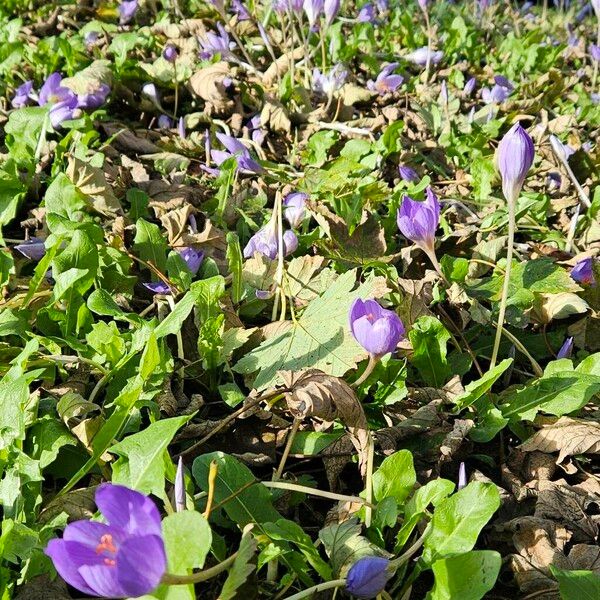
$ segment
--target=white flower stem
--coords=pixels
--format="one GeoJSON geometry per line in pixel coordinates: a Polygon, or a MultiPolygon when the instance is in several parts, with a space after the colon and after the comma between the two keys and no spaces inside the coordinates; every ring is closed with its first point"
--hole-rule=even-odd
{"type": "Polygon", "coordinates": [[[321,583],[306,589],[293,595],[286,598],[286,600],[299,600],[303,598],[311,597],[319,592],[330,589],[335,588],[342,587],[346,585],[346,579],[338,579],[325,582],[321,583]]]}
{"type": "Polygon", "coordinates": [[[508,204],[508,238],[507,261],[501,298],[495,338],[490,364],[490,371],[495,367],[502,334],[508,296],[512,266],[512,261],[514,241],[516,225],[516,200],[519,193],[513,193],[510,198],[507,198],[508,204]]]}

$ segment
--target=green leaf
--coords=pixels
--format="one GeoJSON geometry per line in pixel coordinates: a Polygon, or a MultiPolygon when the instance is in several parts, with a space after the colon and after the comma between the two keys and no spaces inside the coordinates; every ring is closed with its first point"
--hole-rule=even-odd
{"type": "Polygon", "coordinates": [[[162,522],[162,528],[168,564],[168,573],[181,574],[187,574],[191,569],[202,568],[212,543],[212,533],[208,521],[199,512],[188,510],[168,515],[162,522]]]}
{"type": "Polygon", "coordinates": [[[214,491],[214,504],[224,503],[223,508],[231,520],[242,527],[250,523],[263,523],[280,519],[281,517],[272,504],[271,494],[267,488],[259,483],[252,485],[256,480],[250,469],[231,456],[221,452],[215,452],[197,457],[194,461],[192,468],[193,476],[203,490],[208,490],[208,476],[211,462],[215,460],[217,467],[217,473],[214,491]]]}
{"type": "MultiPolygon", "coordinates": [[[[75,230],[69,244],[53,261],[53,277],[59,282],[55,288],[54,295],[56,300],[63,298],[70,291],[82,295],[90,288],[97,273],[99,260],[96,243],[82,230],[75,230]]],[[[70,296],[67,296],[65,301],[69,302],[70,296]]]]}
{"type": "Polygon", "coordinates": [[[256,542],[249,531],[245,531],[241,539],[237,554],[219,596],[219,600],[230,600],[237,597],[237,590],[248,581],[248,578],[255,568],[255,564],[252,562],[257,550],[257,546],[256,542]]]}
{"type": "Polygon", "coordinates": [[[438,504],[435,509],[431,522],[431,531],[425,540],[421,559],[429,566],[441,558],[470,551],[475,544],[480,532],[493,515],[500,505],[500,499],[498,491],[495,485],[490,483],[472,482],[464,488],[438,504]]]}
{"type": "Polygon", "coordinates": [[[243,259],[238,237],[235,233],[229,232],[226,237],[227,245],[226,257],[228,262],[229,270],[232,275],[231,294],[232,303],[237,304],[241,301],[244,291],[244,287],[242,275],[243,259]]]}
{"type": "Polygon", "coordinates": [[[552,573],[559,583],[559,589],[562,600],[597,600],[600,596],[600,577],[592,571],[578,570],[562,570],[550,565],[552,573]]]}
{"type": "Polygon", "coordinates": [[[16,161],[10,159],[3,163],[0,169],[0,226],[10,223],[15,217],[20,204],[26,194],[28,187],[21,179],[16,161]]]}
{"type": "Polygon", "coordinates": [[[175,434],[192,416],[186,416],[163,419],[150,425],[144,430],[129,436],[120,442],[110,447],[109,451],[119,457],[113,466],[113,483],[121,484],[146,494],[153,493],[161,498],[164,494],[165,458],[164,453],[175,434]]]}
{"type": "Polygon", "coordinates": [[[6,144],[9,149],[12,158],[18,162],[33,163],[35,152],[48,111],[47,107],[25,107],[9,113],[8,121],[5,126],[5,132],[7,135],[6,144]]]}
{"type": "Polygon", "coordinates": [[[168,245],[158,225],[149,222],[141,218],[136,221],[136,234],[134,240],[134,250],[142,260],[150,263],[154,266],[162,273],[166,273],[168,245]]]}
{"type": "Polygon", "coordinates": [[[378,502],[388,497],[394,497],[400,506],[411,492],[416,484],[416,473],[414,468],[412,455],[410,451],[406,450],[401,450],[389,456],[387,456],[373,475],[373,492],[375,500],[378,502]]]}
{"type": "Polygon", "coordinates": [[[489,391],[494,384],[512,363],[513,359],[509,358],[502,361],[491,370],[486,372],[481,378],[470,383],[465,386],[465,391],[457,397],[452,400],[460,409],[464,408],[471,405],[489,391]]]}
{"type": "Polygon", "coordinates": [[[67,428],[59,421],[51,415],[46,415],[31,427],[28,431],[28,438],[32,446],[31,457],[39,461],[39,465],[40,469],[44,469],[57,459],[60,449],[68,445],[77,446],[77,441],[67,428]]]}
{"type": "Polygon", "coordinates": [[[426,595],[426,600],[480,600],[489,591],[493,588],[499,573],[502,561],[501,555],[494,551],[471,551],[464,554],[441,559],[432,564],[432,568],[434,576],[434,588],[426,595]]]}
{"type": "MultiPolygon", "coordinates": [[[[88,205],[87,197],[74,185],[65,173],[60,172],[52,182],[46,191],[44,202],[48,213],[58,215],[76,223],[82,220],[87,211],[88,205]]],[[[55,231],[55,227],[50,227],[50,231],[55,231]]],[[[49,227],[53,222],[49,221],[49,227]]]]}
{"type": "Polygon", "coordinates": [[[370,279],[353,291],[356,279],[356,270],[351,270],[340,276],[323,295],[310,303],[301,317],[286,331],[266,340],[257,348],[246,355],[233,367],[238,373],[249,374],[259,371],[253,385],[260,390],[274,384],[278,379],[277,371],[290,370],[295,371],[307,368],[318,368],[331,375],[339,376],[356,367],[357,361],[366,356],[365,352],[354,339],[348,328],[348,314],[351,303],[357,298],[367,298],[373,296],[376,280],[370,279]]]}
{"type": "Polygon", "coordinates": [[[450,334],[436,317],[421,316],[414,324],[409,333],[409,338],[413,348],[413,353],[411,361],[419,371],[424,381],[430,386],[440,388],[452,374],[447,362],[447,342],[450,338],[450,334]]]}

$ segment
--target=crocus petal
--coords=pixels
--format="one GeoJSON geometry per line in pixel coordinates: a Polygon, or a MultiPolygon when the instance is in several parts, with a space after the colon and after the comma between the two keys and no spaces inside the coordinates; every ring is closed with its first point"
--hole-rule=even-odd
{"type": "Polygon", "coordinates": [[[127,539],[120,548],[116,558],[116,579],[128,597],[137,597],[152,592],[158,585],[166,569],[166,556],[162,537],[155,535],[147,535],[127,539]]]}
{"type": "Polygon", "coordinates": [[[37,262],[42,259],[46,252],[45,244],[43,240],[36,238],[32,238],[20,244],[14,246],[14,248],[27,258],[37,262]]]}
{"type": "Polygon", "coordinates": [[[142,532],[149,535],[156,535],[160,536],[162,531],[160,514],[154,502],[146,496],[136,491],[123,486],[111,484],[101,484],[96,492],[95,499],[98,508],[110,525],[120,528],[131,534],[142,532]]]}
{"type": "Polygon", "coordinates": [[[535,149],[531,138],[518,122],[506,133],[499,144],[497,152],[497,163],[502,179],[502,187],[504,195],[507,200],[516,200],[520,192],[527,174],[532,165],[535,153],[535,149]]]}
{"type": "Polygon", "coordinates": [[[122,598],[128,596],[127,592],[122,588],[117,578],[117,571],[116,566],[109,566],[105,564],[99,564],[95,565],[89,564],[79,567],[79,572],[89,588],[93,589],[93,595],[105,598],[122,598]]]}
{"type": "Polygon", "coordinates": [[[573,349],[574,337],[568,337],[563,344],[557,354],[557,359],[568,358],[571,356],[573,349]]]}
{"type": "Polygon", "coordinates": [[[385,587],[391,575],[388,570],[389,564],[389,560],[382,557],[371,556],[362,558],[355,562],[348,572],[346,580],[346,590],[351,594],[359,598],[369,599],[377,596],[385,587]]]}
{"type": "Polygon", "coordinates": [[[39,97],[38,101],[40,106],[43,106],[48,103],[50,95],[54,93],[60,86],[60,82],[62,81],[62,76],[58,72],[54,72],[48,77],[42,86],[39,93],[39,97]]]}
{"type": "Polygon", "coordinates": [[[80,591],[87,594],[93,595],[97,595],[94,588],[92,588],[82,576],[79,570],[82,566],[98,561],[99,556],[94,550],[82,544],[75,542],[68,542],[61,539],[53,539],[49,541],[44,553],[50,557],[56,570],[63,580],[80,591]]]}

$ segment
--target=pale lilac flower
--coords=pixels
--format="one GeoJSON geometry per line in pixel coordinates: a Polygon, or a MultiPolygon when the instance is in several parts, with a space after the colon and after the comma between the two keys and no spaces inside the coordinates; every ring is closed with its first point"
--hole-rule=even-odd
{"type": "Polygon", "coordinates": [[[574,337],[568,337],[563,344],[559,350],[557,354],[557,359],[567,358],[571,357],[573,349],[574,341],[574,337]]]}
{"type": "Polygon", "coordinates": [[[356,341],[373,356],[378,358],[395,350],[400,340],[405,335],[405,329],[401,320],[395,312],[381,307],[377,301],[370,299],[365,300],[357,299],[351,305],[349,313],[349,327],[356,341]]]}
{"type": "Polygon", "coordinates": [[[590,258],[583,259],[576,264],[571,270],[570,274],[573,280],[580,283],[594,287],[596,283],[593,267],[593,260],[590,256],[590,258]]]}
{"type": "Polygon", "coordinates": [[[403,180],[409,182],[413,183],[419,181],[420,178],[414,169],[406,165],[401,164],[398,168],[400,176],[403,180]]]}
{"type": "Polygon", "coordinates": [[[341,64],[336,64],[329,72],[328,74],[322,74],[318,68],[314,68],[312,76],[313,90],[316,92],[322,93],[329,97],[343,86],[347,77],[347,71],[343,68],[341,64]]]}
{"type": "Polygon", "coordinates": [[[101,32],[94,30],[87,32],[84,38],[84,42],[87,48],[91,48],[97,44],[101,36],[101,32]]]}
{"type": "Polygon", "coordinates": [[[331,24],[337,15],[340,9],[340,4],[341,0],[324,0],[324,8],[325,22],[327,26],[331,25],[331,24]]]}
{"type": "Polygon", "coordinates": [[[382,95],[395,92],[397,88],[401,85],[404,79],[403,76],[396,74],[392,74],[395,69],[397,68],[399,63],[391,63],[382,69],[375,81],[369,80],[367,83],[367,88],[372,91],[375,91],[382,95]]]}
{"type": "Polygon", "coordinates": [[[76,115],[76,111],[78,107],[78,102],[77,97],[74,95],[70,98],[52,105],[49,112],[50,123],[54,129],[58,129],[62,124],[65,121],[74,119],[76,115]]]}
{"type": "Polygon", "coordinates": [[[419,7],[424,11],[426,11],[428,3],[428,0],[417,0],[418,2],[419,7]]]}
{"type": "Polygon", "coordinates": [[[160,99],[158,90],[154,83],[147,83],[142,86],[142,94],[150,100],[155,106],[160,107],[160,99]]]}
{"type": "Polygon", "coordinates": [[[11,101],[11,105],[15,108],[19,108],[23,107],[27,105],[31,99],[31,95],[33,88],[33,81],[27,81],[22,84],[15,90],[15,94],[11,101]]]}
{"type": "Polygon", "coordinates": [[[443,80],[441,84],[440,95],[440,99],[442,103],[442,104],[446,105],[448,102],[448,95],[447,84],[445,80],[443,80]]]}
{"type": "Polygon", "coordinates": [[[178,132],[179,136],[182,140],[186,138],[186,132],[184,119],[183,117],[179,117],[178,124],[178,132]]]}
{"type": "Polygon", "coordinates": [[[96,90],[90,93],[78,95],[78,108],[95,109],[100,107],[105,102],[107,97],[110,92],[110,86],[104,83],[98,85],[96,90]]]}
{"type": "Polygon", "coordinates": [[[600,46],[599,46],[595,44],[590,44],[589,48],[590,54],[591,56],[594,61],[600,61],[600,46]]]}
{"type": "Polygon", "coordinates": [[[551,191],[560,189],[562,181],[561,175],[557,172],[550,172],[547,176],[546,183],[546,187],[551,191]]]}
{"type": "Polygon", "coordinates": [[[472,94],[475,88],[477,82],[475,77],[472,77],[468,79],[468,80],[465,84],[463,89],[463,93],[468,97],[472,94]]]}
{"type": "Polygon", "coordinates": [[[193,275],[196,275],[198,272],[202,263],[204,257],[204,253],[191,247],[185,247],[177,250],[178,253],[184,261],[186,265],[193,275]]]}
{"type": "Polygon", "coordinates": [[[444,55],[443,51],[435,51],[431,50],[426,46],[414,50],[414,51],[402,57],[405,60],[419,66],[426,66],[428,57],[429,55],[430,64],[437,65],[442,60],[444,55]]]}
{"type": "Polygon", "coordinates": [[[172,44],[168,44],[164,47],[162,55],[165,60],[172,63],[176,62],[178,55],[178,51],[176,47],[172,44]]]}
{"type": "Polygon", "coordinates": [[[127,24],[133,19],[138,8],[138,0],[123,0],[118,8],[119,14],[119,21],[121,25],[127,24]]]}
{"type": "Polygon", "coordinates": [[[47,78],[39,92],[38,102],[40,106],[44,106],[48,104],[56,104],[62,102],[70,102],[73,98],[77,100],[73,91],[68,88],[61,85],[62,77],[59,73],[54,72],[47,78]]]}
{"type": "Polygon", "coordinates": [[[231,157],[235,156],[237,160],[237,164],[239,169],[244,172],[248,172],[257,173],[262,171],[262,167],[252,158],[248,150],[244,144],[235,138],[222,133],[217,133],[216,137],[226,149],[225,151],[215,150],[210,150],[211,157],[218,166],[231,157]]]}
{"type": "Polygon", "coordinates": [[[231,51],[235,46],[235,42],[231,42],[228,34],[222,24],[218,23],[217,26],[218,33],[210,31],[205,34],[205,37],[198,40],[201,47],[200,57],[204,60],[207,60],[218,54],[222,59],[226,60],[232,56],[231,51]]]}
{"type": "Polygon", "coordinates": [[[143,283],[144,286],[154,294],[169,295],[171,294],[171,290],[169,286],[165,282],[159,282],[143,283]]]}
{"type": "Polygon", "coordinates": [[[173,125],[172,119],[168,116],[164,114],[163,114],[158,117],[158,127],[161,129],[171,129],[173,125]]]}
{"type": "Polygon", "coordinates": [[[239,0],[232,0],[231,6],[232,10],[238,17],[238,21],[242,21],[249,20],[251,16],[248,10],[244,4],[239,0]]]}
{"type": "Polygon", "coordinates": [[[414,200],[407,195],[403,196],[401,205],[397,212],[397,224],[400,231],[403,235],[427,252],[433,251],[435,243],[435,234],[439,224],[440,214],[440,205],[437,197],[430,187],[426,187],[426,200],[421,202],[414,200]]]}
{"type": "Polygon", "coordinates": [[[303,0],[303,10],[307,17],[310,27],[313,28],[318,20],[324,8],[324,0],[303,0]]]}
{"type": "Polygon", "coordinates": [[[459,468],[459,473],[458,477],[457,490],[460,490],[467,486],[467,480],[466,467],[464,462],[461,462],[459,468]]]}
{"type": "Polygon", "coordinates": [[[497,161],[498,169],[501,175],[503,194],[508,201],[516,201],[523,185],[526,176],[533,162],[535,151],[533,141],[526,131],[521,127],[520,123],[516,123],[505,135],[500,142],[497,151],[497,161]]]}
{"type": "Polygon", "coordinates": [[[284,250],[284,257],[294,253],[298,246],[298,239],[295,233],[290,230],[285,230],[282,235],[284,250]]]}
{"type": "Polygon", "coordinates": [[[263,143],[266,136],[266,130],[261,127],[261,123],[260,114],[257,114],[249,120],[247,125],[250,135],[252,139],[258,146],[262,146],[263,143]]]}
{"type": "MultiPolygon", "coordinates": [[[[272,217],[267,224],[256,232],[249,240],[243,251],[243,257],[248,258],[252,258],[256,252],[272,260],[276,259],[278,255],[277,221],[272,217]]],[[[297,237],[289,229],[283,233],[284,256],[291,254],[296,250],[298,243],[297,237]]]]}
{"type": "Polygon", "coordinates": [[[34,237],[20,244],[15,245],[14,249],[20,252],[24,256],[30,260],[38,262],[43,258],[46,252],[45,244],[44,240],[34,237]]]}
{"type": "Polygon", "coordinates": [[[503,102],[510,96],[511,92],[508,88],[496,84],[491,88],[482,88],[481,92],[482,100],[487,104],[499,104],[503,102]]]}
{"type": "Polygon", "coordinates": [[[357,17],[357,21],[364,23],[364,22],[373,23],[376,17],[375,14],[375,6],[371,3],[366,3],[361,9],[357,17]]]}
{"type": "Polygon", "coordinates": [[[286,196],[283,202],[284,208],[285,206],[284,214],[290,226],[297,229],[302,223],[306,215],[306,202],[309,198],[308,194],[301,192],[292,192],[286,196]]]}
{"type": "Polygon", "coordinates": [[[558,137],[554,135],[550,135],[549,137],[551,145],[556,154],[564,161],[568,161],[568,159],[576,152],[573,148],[567,144],[563,144],[558,137]]]}
{"type": "Polygon", "coordinates": [[[184,474],[182,457],[180,455],[178,462],[175,479],[174,492],[175,508],[176,512],[182,512],[186,510],[186,499],[184,474]]]}

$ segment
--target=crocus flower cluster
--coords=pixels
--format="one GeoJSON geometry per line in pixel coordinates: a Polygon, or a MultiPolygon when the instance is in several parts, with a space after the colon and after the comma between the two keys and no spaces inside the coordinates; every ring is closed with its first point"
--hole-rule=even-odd
{"type": "Polygon", "coordinates": [[[584,285],[595,286],[596,283],[593,266],[593,259],[589,257],[578,262],[572,269],[570,273],[573,280],[584,285]]]}
{"type": "Polygon", "coordinates": [[[349,316],[349,325],[352,333],[357,342],[375,358],[380,358],[386,354],[394,351],[405,333],[405,328],[401,320],[395,312],[382,308],[379,303],[371,299],[364,300],[356,299],[351,306],[349,316]]]}
{"type": "Polygon", "coordinates": [[[533,162],[535,151],[532,139],[518,122],[507,132],[500,142],[497,151],[496,160],[501,175],[503,194],[508,201],[516,201],[523,185],[526,176],[533,162]]]}
{"type": "Polygon", "coordinates": [[[395,92],[404,80],[403,76],[397,74],[393,74],[399,63],[391,63],[382,69],[375,81],[369,80],[366,87],[370,90],[375,91],[382,95],[395,92]]]}
{"type": "Polygon", "coordinates": [[[343,86],[346,80],[348,72],[339,64],[336,64],[329,72],[328,74],[324,74],[317,68],[313,69],[312,79],[313,89],[316,92],[321,93],[329,97],[343,86]]]}
{"type": "Polygon", "coordinates": [[[392,574],[390,567],[390,561],[386,558],[375,556],[368,556],[362,558],[355,562],[349,570],[346,579],[346,591],[358,598],[365,599],[370,599],[374,598],[384,590],[386,585],[392,574]]]}
{"type": "Polygon", "coordinates": [[[12,100],[12,107],[21,108],[37,97],[39,106],[50,106],[49,118],[53,128],[57,129],[64,121],[72,119],[76,116],[77,109],[96,109],[104,103],[110,91],[110,87],[102,82],[93,92],[77,95],[69,88],[62,84],[62,76],[56,72],[47,77],[39,92],[39,96],[34,94],[32,81],[27,81],[18,87],[12,100]]]}
{"type": "Polygon", "coordinates": [[[138,597],[149,593],[158,586],[166,570],[166,557],[162,535],[160,514],[152,500],[140,493],[119,485],[101,484],[96,491],[95,501],[106,522],[80,520],[66,525],[62,539],[54,539],[49,542],[46,550],[60,576],[69,584],[85,594],[108,598],[138,597]]]}
{"type": "Polygon", "coordinates": [[[483,101],[487,104],[493,104],[491,103],[499,104],[503,102],[511,95],[514,90],[514,86],[509,80],[502,76],[494,76],[495,85],[491,88],[482,88],[481,93],[483,101]]]}
{"type": "Polygon", "coordinates": [[[262,167],[252,158],[248,149],[242,142],[235,138],[221,133],[216,133],[217,138],[225,148],[225,150],[210,150],[210,155],[212,159],[218,166],[228,159],[234,156],[236,157],[238,169],[242,172],[249,173],[258,173],[262,171],[262,167]]]}

